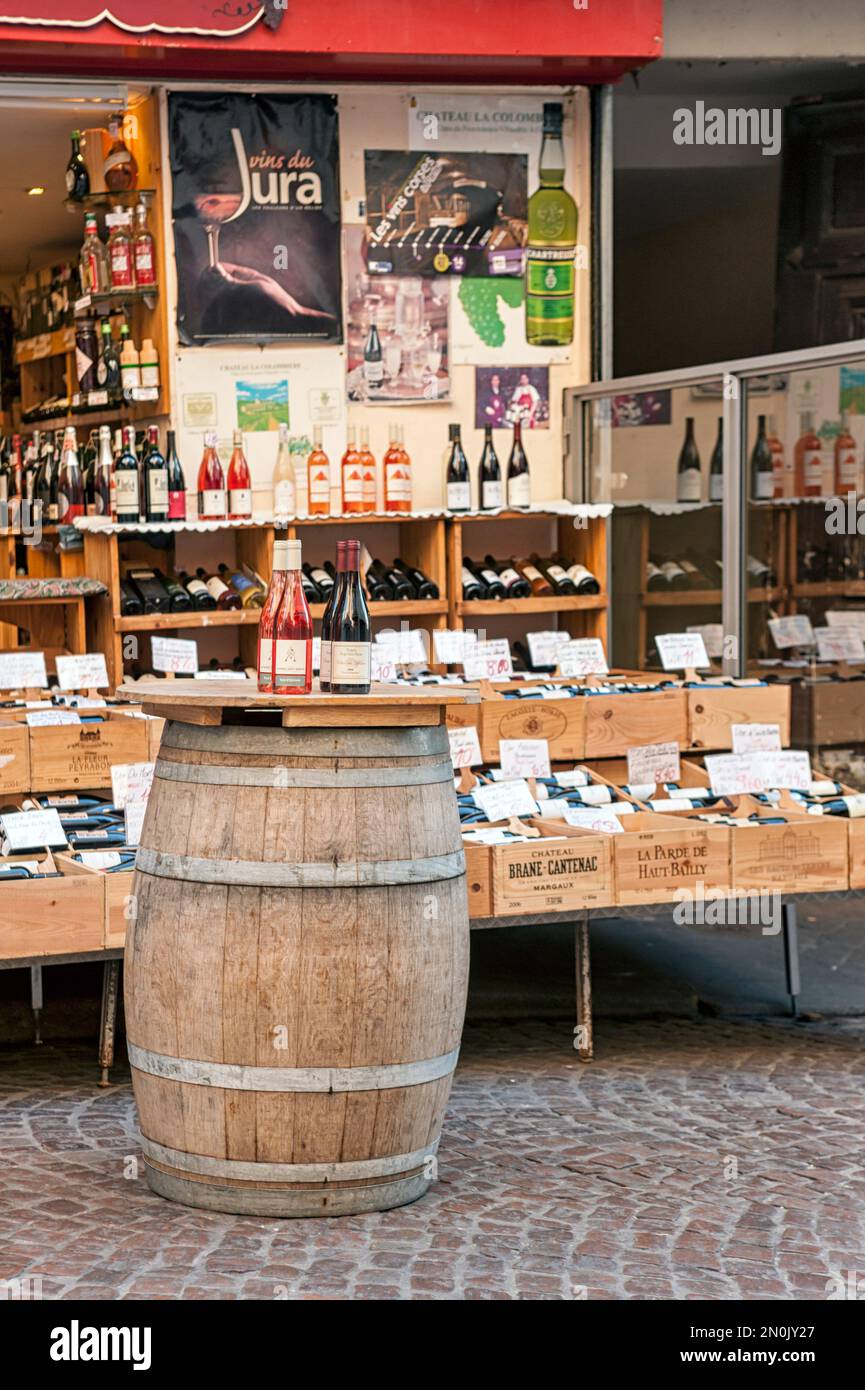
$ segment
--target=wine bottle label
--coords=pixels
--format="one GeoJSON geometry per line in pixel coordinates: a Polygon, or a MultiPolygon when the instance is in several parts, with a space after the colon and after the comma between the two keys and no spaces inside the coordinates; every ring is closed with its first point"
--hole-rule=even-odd
{"type": "Polygon", "coordinates": [[[858,480],[858,464],[855,452],[846,449],[839,457],[838,466],[838,479],[841,489],[855,488],[858,480]]]}
{"type": "Polygon", "coordinates": [[[387,500],[391,502],[396,501],[411,502],[411,475],[409,469],[401,462],[386,464],[385,473],[385,487],[387,500]]]}
{"type": "MultiPolygon", "coordinates": [[[[578,585],[586,580],[595,581],[595,577],[587,567],[580,563],[574,563],[568,567],[567,573],[572,582],[578,585]]],[[[651,562],[648,562],[648,572],[650,576],[659,573],[658,567],[651,562]]]]}
{"type": "Polygon", "coordinates": [[[848,810],[848,815],[852,818],[856,818],[865,816],[865,794],[860,794],[845,796],[841,799],[848,810]]]}
{"type": "Polygon", "coordinates": [[[506,567],[501,571],[499,576],[500,580],[508,586],[520,582],[520,576],[514,568],[506,567]]]}
{"type": "Polygon", "coordinates": [[[271,637],[259,638],[258,649],[258,672],[259,684],[270,684],[273,672],[273,641],[271,637]]]}
{"type": "Polygon", "coordinates": [[[678,564],[672,561],[662,563],[661,570],[665,577],[670,581],[683,575],[685,573],[678,564]]]}
{"type": "Polygon", "coordinates": [[[84,382],[87,375],[91,370],[95,360],[79,346],[76,345],[75,353],[76,357],[76,367],[77,377],[80,384],[84,382]]]}
{"type": "Polygon", "coordinates": [[[284,479],[277,482],[274,487],[274,508],[276,513],[282,515],[293,515],[295,508],[295,486],[291,480],[284,479]]]}
{"type": "Polygon", "coordinates": [[[243,574],[239,572],[231,573],[231,584],[237,591],[244,592],[255,589],[257,586],[248,578],[243,574]]]}
{"type": "Polygon", "coordinates": [[[528,507],[531,502],[531,491],[530,476],[527,472],[508,478],[508,503],[510,507],[528,507]]]}
{"type": "Polygon", "coordinates": [[[150,507],[156,510],[168,510],[168,480],[167,469],[155,469],[147,472],[146,476],[150,507]]]}
{"type": "Polygon", "coordinates": [[[697,568],[693,563],[686,559],[682,559],[679,563],[680,563],[681,568],[687,575],[692,576],[698,574],[697,568]]]}
{"type": "Polygon", "coordinates": [[[362,497],[365,504],[369,504],[371,502],[374,506],[376,499],[376,481],[375,472],[371,469],[367,468],[363,475],[362,488],[362,497]]]}
{"type": "Polygon", "coordinates": [[[751,556],[748,556],[746,560],[746,568],[748,573],[757,578],[766,578],[769,573],[769,567],[751,556]]]}
{"type": "Polygon", "coordinates": [[[229,510],[233,515],[250,516],[252,508],[252,493],[250,488],[242,488],[240,489],[230,489],[229,494],[229,510]]]}
{"type": "Polygon", "coordinates": [[[822,451],[818,449],[809,449],[804,451],[803,458],[803,478],[805,486],[822,490],[823,464],[822,451]]]}
{"type": "Polygon", "coordinates": [[[159,371],[157,363],[142,364],[140,369],[141,385],[146,388],[159,387],[159,371]]]}
{"type": "Polygon", "coordinates": [[[719,502],[723,500],[723,474],[710,474],[709,485],[709,500],[715,502],[719,502]]]}
{"type": "Polygon", "coordinates": [[[383,362],[380,358],[378,361],[365,360],[363,368],[364,377],[368,384],[373,384],[378,385],[382,382],[384,375],[384,366],[383,362]]]}
{"type": "Polygon", "coordinates": [[[228,587],[218,576],[211,576],[203,581],[206,589],[217,602],[222,595],[229,592],[228,587]]]}
{"type": "Polygon", "coordinates": [[[224,489],[206,489],[199,493],[201,516],[205,518],[209,517],[224,518],[226,511],[226,494],[224,489]]]}
{"type": "Polygon", "coordinates": [[[323,683],[329,683],[331,679],[331,641],[322,641],[320,648],[320,681],[323,683]]]}
{"type": "Polygon", "coordinates": [[[311,639],[276,639],[274,643],[274,686],[281,687],[287,685],[305,685],[307,678],[307,670],[311,671],[311,639]]]}
{"type": "Polygon", "coordinates": [[[327,590],[331,588],[333,584],[333,579],[325,570],[320,567],[311,567],[311,574],[314,581],[319,587],[327,590]]]}
{"type": "Polygon", "coordinates": [[[543,582],[544,577],[536,567],[529,563],[522,564],[523,575],[532,582],[539,580],[543,582]]]}
{"type": "Polygon", "coordinates": [[[599,805],[611,802],[612,798],[611,789],[606,786],[595,784],[590,784],[579,789],[579,798],[582,803],[586,805],[599,805]]]}
{"type": "Polygon", "coordinates": [[[123,242],[109,247],[109,261],[111,282],[112,288],[125,288],[134,286],[133,265],[128,243],[123,242]]]}
{"type": "Polygon", "coordinates": [[[71,194],[74,188],[75,180],[75,172],[70,168],[66,170],[65,179],[67,191],[71,194]]]}
{"type": "Polygon", "coordinates": [[[147,240],[143,239],[135,243],[134,259],[136,283],[139,288],[156,284],[156,280],[152,244],[147,240]]]}
{"type": "Polygon", "coordinates": [[[501,480],[495,480],[482,482],[482,509],[495,509],[503,507],[503,492],[501,480]]]}
{"type": "Polygon", "coordinates": [[[115,504],[117,513],[134,511],[137,515],[139,508],[139,479],[137,471],[132,469],[119,469],[114,472],[115,492],[115,504]]]}
{"type": "Polygon", "coordinates": [[[480,572],[482,577],[488,585],[496,585],[500,582],[498,572],[489,568],[483,567],[480,572]]]}
{"type": "Polygon", "coordinates": [[[344,505],[360,505],[363,501],[363,475],[359,466],[352,465],[343,470],[343,495],[344,505]]]}
{"type": "Polygon", "coordinates": [[[371,679],[371,643],[333,640],[331,648],[331,679],[333,684],[368,685],[371,679]]]}
{"type": "Polygon", "coordinates": [[[701,496],[701,471],[697,469],[687,469],[677,475],[677,500],[681,502],[688,502],[699,501],[701,496]]]}
{"type": "Polygon", "coordinates": [[[96,369],[97,381],[100,387],[105,386],[108,378],[108,368],[104,358],[99,358],[96,369]]]}
{"type": "Polygon", "coordinates": [[[309,479],[309,500],[310,504],[329,506],[330,492],[330,479],[328,469],[323,465],[314,467],[310,470],[309,479]]]}
{"type": "Polygon", "coordinates": [[[186,496],[185,491],[169,491],[168,515],[170,520],[184,520],[186,513],[186,496]]]}
{"type": "Polygon", "coordinates": [[[773,471],[760,471],[755,475],[754,484],[754,496],[756,500],[770,500],[774,495],[774,487],[775,481],[773,471]]]}
{"type": "Polygon", "coordinates": [[[198,578],[186,580],[186,587],[190,594],[195,595],[199,595],[208,593],[207,585],[198,578]]]}
{"type": "Polygon", "coordinates": [[[121,377],[122,385],[124,390],[130,390],[141,386],[141,376],[139,367],[137,363],[125,363],[121,365],[121,377]]]}
{"type": "Polygon", "coordinates": [[[455,511],[469,510],[471,505],[471,494],[469,482],[452,481],[447,483],[446,491],[447,505],[448,510],[455,511]]]}
{"type": "Polygon", "coordinates": [[[558,583],[568,579],[567,573],[561,566],[551,563],[546,566],[548,576],[558,583]]]}
{"type": "Polygon", "coordinates": [[[477,583],[475,576],[463,565],[461,572],[461,578],[463,587],[470,586],[477,583]]]}

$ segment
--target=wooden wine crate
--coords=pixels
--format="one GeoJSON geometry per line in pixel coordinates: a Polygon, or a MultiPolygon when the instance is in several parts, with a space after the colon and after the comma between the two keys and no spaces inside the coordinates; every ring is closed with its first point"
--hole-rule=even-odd
{"type": "MultiPolygon", "coordinates": [[[[61,871],[61,877],[0,882],[0,958],[7,960],[30,956],[46,956],[100,950],[103,945],[104,931],[105,875],[93,874],[86,876],[70,872],[66,856],[58,854],[52,860],[61,871]]],[[[29,860],[38,859],[50,864],[53,856],[27,854],[18,857],[29,860]]]]}
{"type": "Polygon", "coordinates": [[[545,821],[539,818],[529,823],[541,831],[539,839],[511,845],[489,847],[493,914],[498,917],[535,913],[565,912],[582,908],[611,905],[614,901],[611,840],[618,837],[594,833],[569,826],[561,821],[545,821]]]}
{"type": "Polygon", "coordinates": [[[840,746],[865,741],[865,682],[858,679],[839,680],[803,678],[794,682],[790,688],[792,697],[792,738],[795,746],[840,746]]]}
{"type": "Polygon", "coordinates": [[[696,891],[699,884],[706,893],[728,891],[731,885],[730,834],[728,827],[718,827],[695,821],[680,813],[661,814],[637,812],[623,820],[626,830],[612,836],[615,883],[615,902],[625,905],[652,902],[674,901],[676,893],[682,889],[696,891]]]}
{"type": "MultiPolygon", "coordinates": [[[[850,854],[848,840],[851,823],[843,818],[810,815],[785,808],[778,812],[785,817],[785,823],[730,828],[733,888],[738,891],[785,893],[839,891],[850,886],[850,854]]],[[[739,798],[739,814],[749,814],[748,798],[739,798]]],[[[761,818],[770,819],[771,810],[753,803],[761,818]]]]}
{"type": "Polygon", "coordinates": [[[129,914],[134,874],[133,870],[110,873],[77,861],[70,855],[59,853],[56,857],[64,872],[70,876],[97,880],[101,888],[101,946],[115,948],[124,946],[129,914]]]}
{"type": "Polygon", "coordinates": [[[31,787],[30,772],[30,754],[28,730],[26,726],[17,721],[4,719],[0,724],[0,794],[4,795],[29,791],[31,787]]]}
{"type": "Polygon", "coordinates": [[[544,739],[548,742],[551,761],[567,761],[583,757],[585,753],[586,708],[588,701],[581,697],[517,700],[504,698],[499,690],[485,695],[479,707],[479,732],[482,754],[486,762],[499,764],[499,740],[526,739],[544,739]]]}
{"type": "Polygon", "coordinates": [[[469,917],[492,917],[491,851],[493,847],[481,845],[465,845],[465,851],[469,917]]]}
{"type": "Polygon", "coordinates": [[[115,764],[148,761],[149,751],[147,721],[111,711],[99,722],[38,727],[29,729],[31,786],[41,792],[77,788],[107,788],[111,786],[111,767],[115,764]]]}
{"type": "Polygon", "coordinates": [[[848,829],[849,883],[850,889],[860,889],[865,888],[865,819],[858,818],[847,821],[848,829]]]}
{"type": "Polygon", "coordinates": [[[744,686],[718,686],[706,685],[706,688],[690,687],[686,689],[688,716],[688,745],[695,748],[728,750],[732,748],[731,725],[741,723],[765,723],[779,725],[782,747],[789,747],[791,732],[791,698],[789,685],[744,686]]]}
{"type": "Polygon", "coordinates": [[[596,695],[574,702],[585,706],[585,742],[584,755],[588,757],[622,757],[630,747],[663,742],[676,742],[685,747],[688,741],[688,713],[686,692],[682,687],[625,694],[596,695]]]}

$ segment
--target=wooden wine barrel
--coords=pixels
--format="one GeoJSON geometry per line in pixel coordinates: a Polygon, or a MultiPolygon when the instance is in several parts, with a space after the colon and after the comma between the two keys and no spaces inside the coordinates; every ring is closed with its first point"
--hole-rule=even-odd
{"type": "Polygon", "coordinates": [[[435,1155],[461,1037],[468,972],[468,919],[464,863],[445,726],[376,728],[199,727],[171,721],[163,736],[137,858],[134,919],[126,947],[126,1029],[148,1181],[155,1192],[189,1205],[237,1213],[290,1216],[336,1215],[391,1208],[419,1198],[435,1175],[435,1155]]]}

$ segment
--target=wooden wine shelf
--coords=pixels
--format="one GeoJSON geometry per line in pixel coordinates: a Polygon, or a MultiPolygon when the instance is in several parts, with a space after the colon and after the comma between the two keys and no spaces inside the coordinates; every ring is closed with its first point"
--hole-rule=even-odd
{"type": "Polygon", "coordinates": [[[168,631],[176,629],[201,629],[258,624],[260,613],[259,609],[238,609],[240,610],[155,613],[120,617],[115,619],[116,630],[120,632],[147,631],[168,631]]]}
{"type": "Polygon", "coordinates": [[[456,613],[461,616],[495,616],[578,611],[594,611],[607,608],[608,596],[604,594],[590,595],[563,595],[541,596],[519,599],[485,600],[457,600],[456,613]]]}
{"type": "MultiPolygon", "coordinates": [[[[647,607],[687,607],[720,606],[722,602],[722,589],[694,589],[667,593],[654,591],[641,594],[641,603],[647,607]]],[[[781,601],[785,591],[776,587],[768,588],[750,589],[748,595],[748,602],[753,603],[781,601]]]]}
{"type": "MultiPolygon", "coordinates": [[[[435,600],[375,601],[367,600],[371,619],[402,616],[407,617],[433,616],[445,614],[448,610],[447,599],[435,600]]],[[[310,604],[311,615],[315,618],[319,618],[323,615],[325,604],[310,604]]]]}
{"type": "Polygon", "coordinates": [[[801,582],[793,584],[792,592],[795,597],[808,598],[835,597],[865,597],[865,579],[854,581],[833,581],[801,582]]]}

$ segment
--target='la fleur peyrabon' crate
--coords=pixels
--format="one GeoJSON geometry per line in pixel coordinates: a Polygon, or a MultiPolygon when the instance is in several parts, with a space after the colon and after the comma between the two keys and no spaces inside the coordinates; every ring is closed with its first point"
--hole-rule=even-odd
{"type": "Polygon", "coordinates": [[[148,761],[148,722],[109,710],[100,721],[34,727],[29,729],[31,786],[41,792],[77,788],[106,788],[111,786],[111,767],[116,764],[148,761]]]}
{"type": "Polygon", "coordinates": [[[0,794],[7,794],[30,791],[31,787],[29,743],[28,730],[25,724],[12,720],[5,720],[0,723],[0,794]]]}

